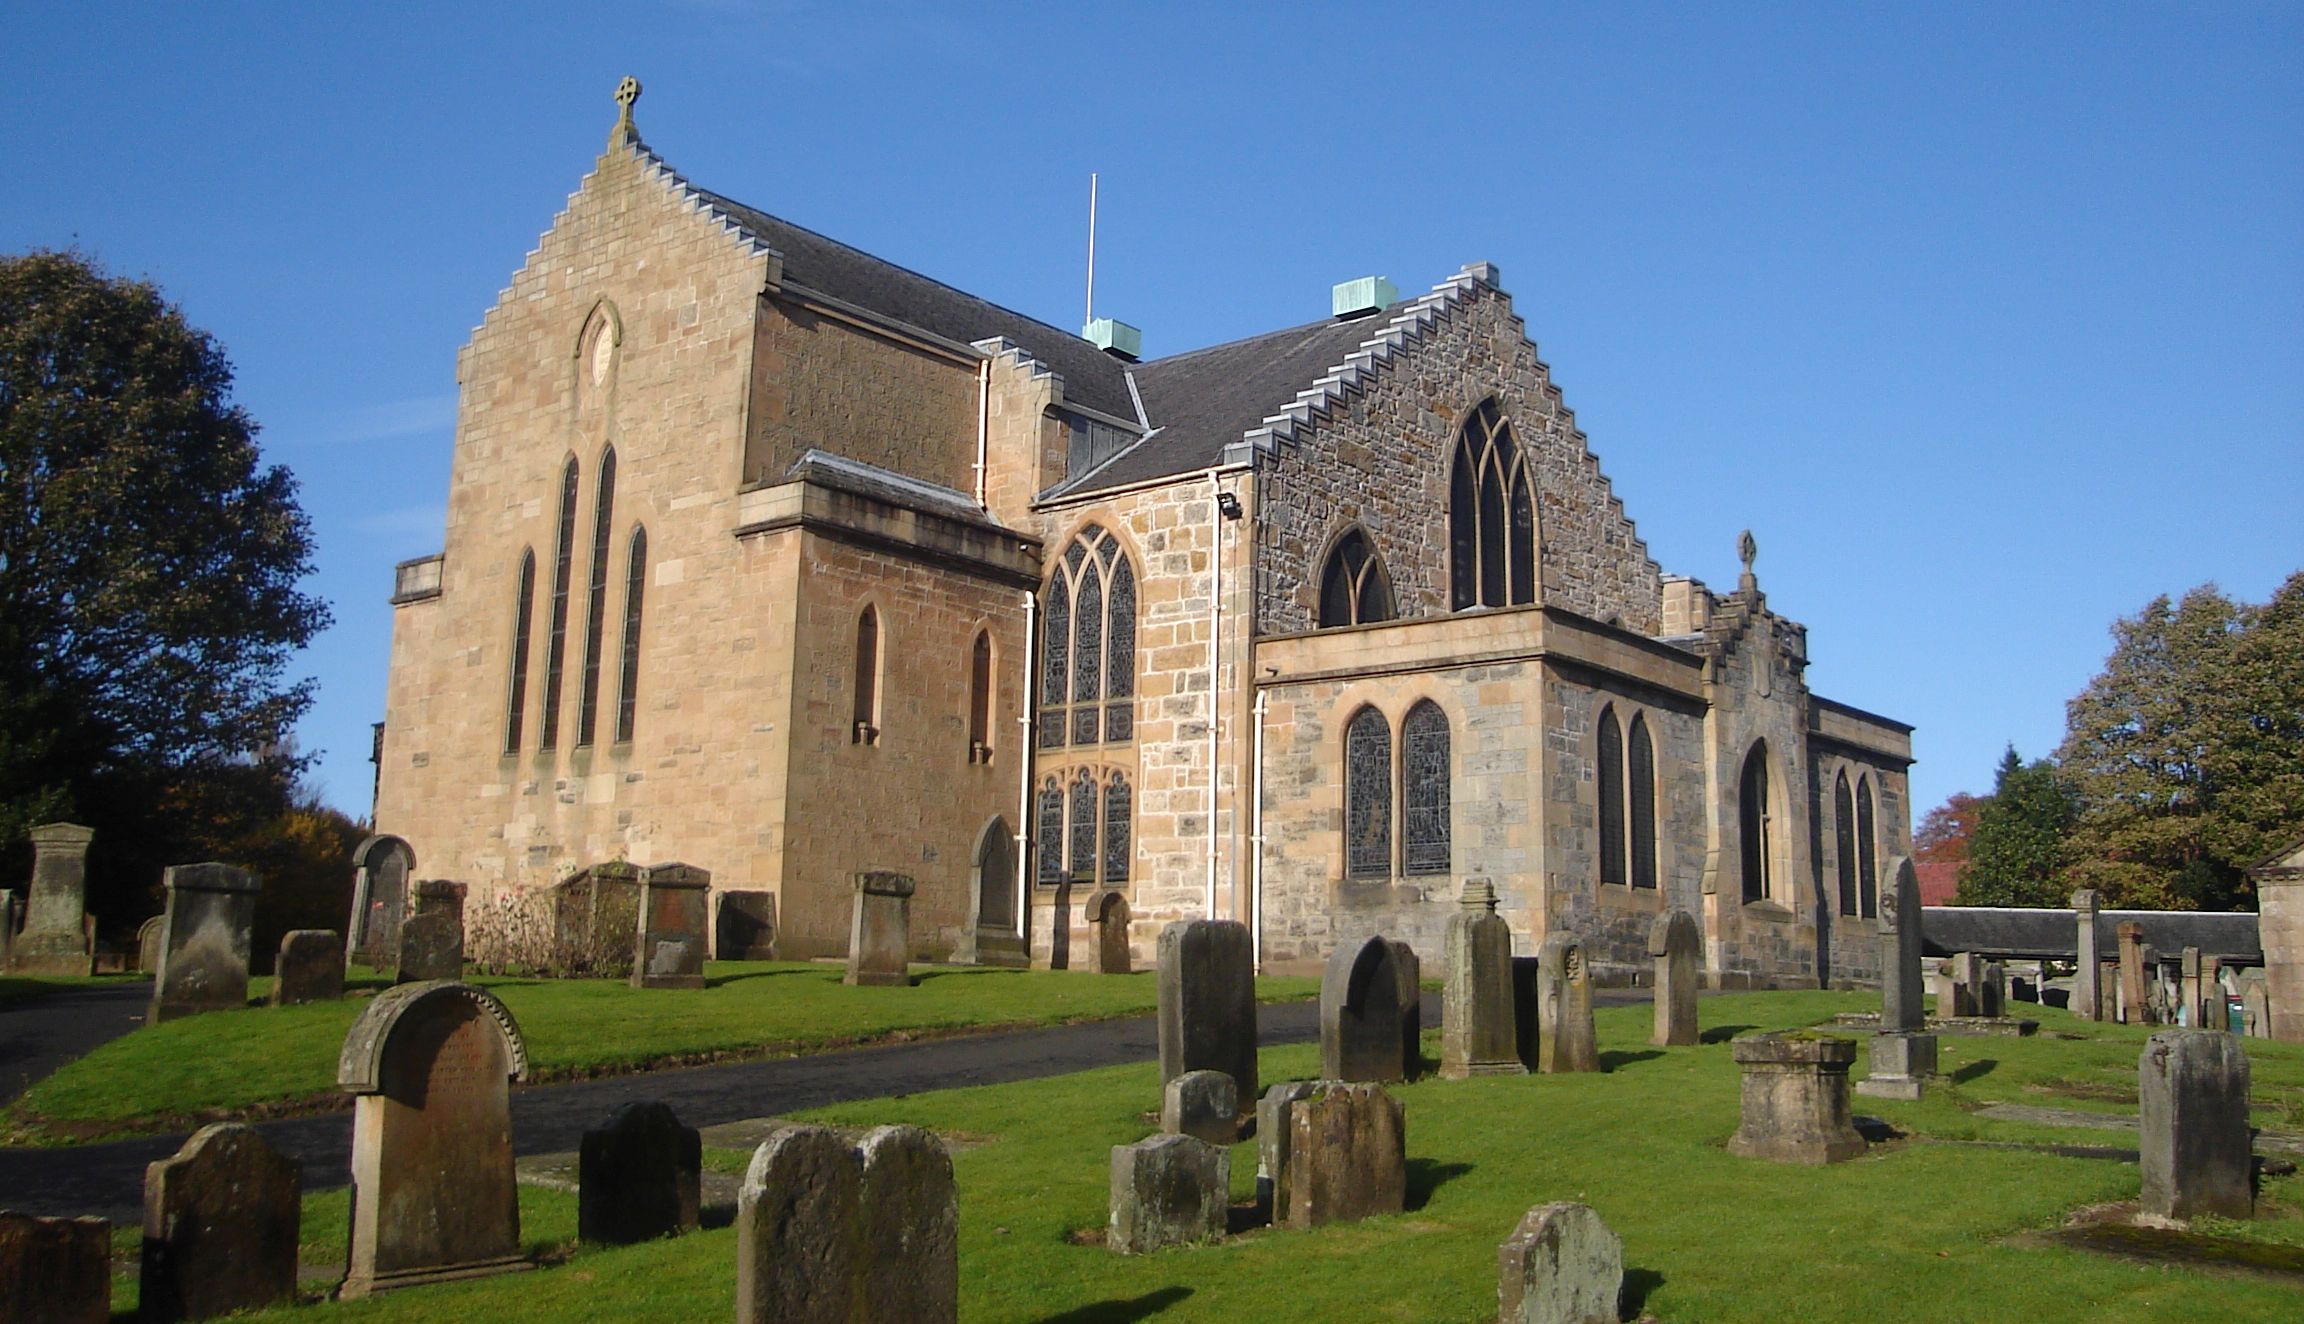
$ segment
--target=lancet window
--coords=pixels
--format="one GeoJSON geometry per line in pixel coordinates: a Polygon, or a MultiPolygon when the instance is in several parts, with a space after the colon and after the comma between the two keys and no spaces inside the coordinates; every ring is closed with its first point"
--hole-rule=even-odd
{"type": "Polygon", "coordinates": [[[1401,784],[1404,805],[1402,872],[1408,875],[1444,874],[1452,871],[1451,798],[1451,737],[1447,715],[1436,703],[1424,699],[1410,709],[1402,724],[1401,784]]]}
{"type": "Polygon", "coordinates": [[[970,764],[987,764],[991,762],[993,655],[991,640],[987,631],[980,631],[975,638],[971,651],[968,718],[969,760],[970,764]]]}
{"type": "Polygon", "coordinates": [[[560,714],[579,478],[578,463],[572,455],[564,464],[559,503],[545,681],[539,748],[547,751],[556,747],[560,714]]]}
{"type": "Polygon", "coordinates": [[[1861,914],[1858,886],[1857,835],[1855,800],[1848,777],[1844,771],[1836,775],[1834,792],[1835,852],[1839,914],[1852,917],[1861,914]]]}
{"type": "Polygon", "coordinates": [[[1856,807],[1858,897],[1862,914],[1867,917],[1877,917],[1879,910],[1878,897],[1879,879],[1876,841],[1876,813],[1873,788],[1868,778],[1859,777],[1856,807]]]}
{"type": "Polygon", "coordinates": [[[1450,510],[1451,605],[1454,610],[1535,602],[1535,523],[1532,474],[1509,426],[1492,398],[1475,408],[1460,429],[1452,466],[1450,510]]]}
{"type": "Polygon", "coordinates": [[[1644,715],[1635,715],[1629,727],[1630,762],[1629,771],[1631,882],[1635,888],[1656,889],[1659,885],[1655,792],[1656,782],[1653,744],[1644,715]]]}
{"type": "Polygon", "coordinates": [[[596,482],[594,527],[590,553],[588,602],[585,652],[575,744],[581,748],[593,744],[601,677],[609,579],[609,557],[616,478],[616,455],[612,446],[604,450],[596,482]]]}
{"type": "Polygon", "coordinates": [[[1137,590],[1133,567],[1119,541],[1101,526],[1090,525],[1079,533],[1058,563],[1044,597],[1038,743],[1044,748],[1126,741],[1133,738],[1137,590]]]}
{"type": "Polygon", "coordinates": [[[533,549],[524,549],[518,573],[504,739],[504,753],[511,754],[519,752],[523,734],[535,591],[536,564],[533,549]]]}
{"type": "Polygon", "coordinates": [[[1744,763],[1739,785],[1739,817],[1743,900],[1748,903],[1762,900],[1772,896],[1773,823],[1770,798],[1770,781],[1765,743],[1755,743],[1744,763]]]}
{"type": "Polygon", "coordinates": [[[852,744],[877,745],[880,737],[879,705],[881,644],[879,621],[876,609],[868,604],[859,615],[856,633],[851,736],[852,744]]]}
{"type": "Polygon", "coordinates": [[[626,743],[632,739],[635,727],[638,671],[647,553],[647,534],[644,526],[635,526],[628,548],[620,658],[620,669],[615,740],[626,743]]]}
{"type": "Polygon", "coordinates": [[[1391,590],[1381,564],[1364,532],[1354,528],[1341,537],[1329,554],[1322,573],[1318,622],[1321,628],[1367,624],[1394,619],[1395,611],[1391,590]]]}
{"type": "Polygon", "coordinates": [[[1358,709],[1347,725],[1345,739],[1346,872],[1351,877],[1389,877],[1392,867],[1393,776],[1390,726],[1382,712],[1371,706],[1358,709]]]}

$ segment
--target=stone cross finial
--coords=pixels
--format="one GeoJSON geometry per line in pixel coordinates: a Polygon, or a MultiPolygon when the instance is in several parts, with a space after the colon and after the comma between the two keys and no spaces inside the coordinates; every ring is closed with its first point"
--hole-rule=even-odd
{"type": "Polygon", "coordinates": [[[1740,533],[1737,546],[1742,568],[1740,579],[1740,588],[1747,591],[1755,590],[1757,582],[1753,567],[1757,553],[1757,543],[1751,531],[1747,529],[1740,533]]]}
{"type": "Polygon", "coordinates": [[[641,94],[642,88],[640,82],[634,77],[627,75],[620,80],[614,92],[614,99],[619,106],[619,116],[610,136],[610,148],[637,140],[637,133],[633,118],[633,106],[641,94]]]}

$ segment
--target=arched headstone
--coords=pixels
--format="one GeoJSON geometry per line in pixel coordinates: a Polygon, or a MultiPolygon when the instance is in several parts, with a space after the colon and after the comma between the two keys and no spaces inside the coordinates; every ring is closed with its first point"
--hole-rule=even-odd
{"type": "Polygon", "coordinates": [[[149,1164],[145,1184],[139,1315],[146,1321],[198,1320],[295,1300],[301,1207],[301,1164],[278,1153],[252,1125],[220,1122],[198,1130],[172,1158],[149,1164]]]}
{"type": "Polygon", "coordinates": [[[1092,896],[1087,905],[1087,915],[1095,936],[1091,956],[1094,972],[1109,974],[1131,973],[1132,959],[1129,936],[1132,913],[1127,897],[1118,891],[1106,890],[1092,896]]]}
{"type": "Polygon", "coordinates": [[[1658,916],[1651,928],[1649,948],[1655,966],[1654,1023],[1651,1041],[1655,1046],[1690,1046],[1698,1043],[1697,988],[1697,967],[1701,956],[1702,936],[1695,918],[1685,911],[1676,909],[1658,916]]]}
{"type": "Polygon", "coordinates": [[[1403,1023],[1399,969],[1393,944],[1379,934],[1356,944],[1340,944],[1331,954],[1324,972],[1320,1002],[1322,1076],[1329,1080],[1382,1082],[1401,1080],[1403,1023]]]}
{"type": "Polygon", "coordinates": [[[380,834],[367,837],[353,853],[354,878],[353,903],[347,934],[347,960],[377,968],[388,966],[396,958],[400,927],[407,914],[407,892],[416,861],[408,842],[396,836],[380,834]]]}

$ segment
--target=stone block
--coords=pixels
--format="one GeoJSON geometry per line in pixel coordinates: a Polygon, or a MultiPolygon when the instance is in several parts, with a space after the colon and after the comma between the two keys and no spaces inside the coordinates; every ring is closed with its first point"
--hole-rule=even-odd
{"type": "Polygon", "coordinates": [[[1741,1122],[1727,1146],[1731,1154],[1786,1163],[1825,1164],[1862,1156],[1867,1144],[1853,1126],[1849,1098],[1849,1074],[1857,1049],[1854,1040],[1805,1032],[1745,1034],[1732,1041],[1732,1055],[1741,1070],[1741,1122]]]}
{"type": "Polygon", "coordinates": [[[2191,1219],[2205,1214],[2247,1219],[2253,1215],[2252,1138],[2249,1117],[2250,1076],[2248,1060],[2239,1037],[2218,1030],[2174,1029],[2153,1034],[2139,1059],[2141,1204],[2145,1214],[2168,1219],[2191,1219]]]}
{"type": "Polygon", "coordinates": [[[705,986],[704,965],[707,957],[710,873],[678,862],[647,867],[642,873],[638,929],[630,986],[637,988],[701,989],[705,986]]]}
{"type": "Polygon", "coordinates": [[[1586,1205],[1558,1201],[1531,1209],[1499,1249],[1499,1320],[1504,1324],[1618,1324],[1623,1283],[1622,1240],[1586,1205]]]}
{"type": "Polygon", "coordinates": [[[1120,1254],[1145,1254],[1173,1245],[1201,1244],[1221,1239],[1226,1234],[1229,1203],[1229,1150],[1185,1134],[1164,1134],[1111,1150],[1110,1206],[1106,1245],[1120,1254]]]}
{"type": "Polygon", "coordinates": [[[1685,911],[1675,909],[1655,918],[1649,937],[1649,952],[1654,961],[1654,1023],[1650,1042],[1656,1046],[1693,1046],[1699,1042],[1697,999],[1703,936],[1696,920],[1685,911]]]}
{"type": "Polygon", "coordinates": [[[1252,955],[1247,927],[1237,921],[1193,920],[1167,924],[1158,938],[1156,986],[1160,1074],[1164,1082],[1192,1069],[1220,1070],[1232,1076],[1242,1099],[1257,1097],[1256,1022],[1252,955]]]}
{"type": "Polygon", "coordinates": [[[333,930],[292,930],[282,936],[275,966],[275,982],[269,999],[274,1006],[339,1000],[343,994],[346,960],[342,942],[333,930]]]}
{"type": "Polygon", "coordinates": [[[1299,1228],[1401,1212],[1406,1201],[1405,1110],[1378,1083],[1321,1081],[1307,1097],[1290,1104],[1286,1225],[1299,1228]]]}
{"type": "Polygon", "coordinates": [[[777,926],[776,894],[768,891],[736,890],[719,893],[715,951],[718,959],[754,961],[775,959],[777,926]]]}
{"type": "Polygon", "coordinates": [[[1295,1102],[1311,1096],[1319,1083],[1311,1081],[1289,1081],[1273,1085],[1257,1103],[1256,1139],[1258,1148],[1258,1203],[1268,1221],[1278,1222],[1285,1219],[1288,1207],[1287,1174],[1292,1131],[1291,1110],[1295,1102]]]}
{"type": "Polygon", "coordinates": [[[168,868],[164,880],[167,894],[162,951],[147,1021],[151,1024],[205,1012],[236,1009],[246,1005],[253,915],[259,881],[244,869],[212,862],[168,868]]]}
{"type": "Polygon", "coordinates": [[[739,1324],[848,1324],[863,1320],[918,1320],[926,1324],[954,1324],[958,1317],[957,1206],[948,1153],[932,1133],[908,1125],[874,1128],[856,1145],[826,1127],[781,1127],[757,1148],[738,1195],[737,1317],[739,1324]]]}
{"type": "Polygon", "coordinates": [[[1450,916],[1445,943],[1447,978],[1443,994],[1442,1058],[1440,1075],[1459,1080],[1477,1075],[1524,1075],[1527,1069],[1518,1053],[1512,979],[1511,931],[1508,922],[1497,913],[1493,885],[1481,878],[1466,883],[1455,915],[1450,916]]]}
{"type": "Polygon", "coordinates": [[[1392,942],[1378,935],[1357,944],[1339,944],[1330,955],[1324,971],[1319,1005],[1323,1078],[1335,1080],[1396,1081],[1402,1079],[1404,1018],[1400,997],[1401,979],[1392,942]]]}
{"type": "Polygon", "coordinates": [[[46,1218],[0,1210],[0,1318],[15,1324],[108,1324],[111,1318],[110,1226],[104,1218],[46,1218]]]}
{"type": "Polygon", "coordinates": [[[909,921],[910,904],[916,885],[908,875],[885,871],[868,871],[855,875],[849,954],[844,983],[863,986],[908,986],[911,982],[907,967],[910,956],[909,921]]]}
{"type": "Polygon", "coordinates": [[[149,1164],[145,1180],[139,1316],[147,1321],[199,1320],[295,1300],[301,1205],[301,1165],[279,1154],[254,1127],[234,1122],[204,1126],[171,1158],[149,1164]]]}
{"type": "Polygon", "coordinates": [[[1938,1075],[1938,1043],[1935,1034],[1882,1032],[1869,1040],[1869,1073],[1865,1079],[1854,1084],[1854,1092],[1871,1097],[1883,1097],[1909,1100],[1921,1097],[1927,1084],[1938,1075]]]}
{"type": "Polygon", "coordinates": [[[1226,1072],[1201,1070],[1187,1072],[1165,1083],[1160,1125],[1165,1133],[1190,1135],[1212,1144],[1229,1146],[1238,1139],[1238,1098],[1236,1084],[1226,1072]]]}
{"type": "Polygon", "coordinates": [[[587,1242],[616,1245],[637,1243],[694,1230],[699,1226],[701,1147],[699,1132],[681,1123],[669,1105],[653,1101],[620,1104],[601,1129],[584,1132],[579,1149],[579,1238],[587,1242]]]}
{"type": "Polygon", "coordinates": [[[93,972],[93,960],[85,925],[85,858],[93,837],[93,829],[71,824],[57,823],[36,826],[28,833],[34,852],[33,872],[24,902],[23,926],[9,945],[9,971],[24,976],[87,976],[93,972]]]}

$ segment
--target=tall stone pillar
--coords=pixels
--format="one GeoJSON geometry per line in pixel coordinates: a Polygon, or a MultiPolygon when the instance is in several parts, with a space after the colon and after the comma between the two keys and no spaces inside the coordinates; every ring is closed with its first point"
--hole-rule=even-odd
{"type": "Polygon", "coordinates": [[[94,970],[86,932],[85,885],[85,857],[94,833],[88,827],[60,823],[34,827],[28,834],[36,852],[23,930],[11,949],[9,969],[18,975],[87,976],[94,970]]]}
{"type": "Polygon", "coordinates": [[[1938,1074],[1937,1036],[1925,1032],[1925,1009],[1922,976],[1921,905],[1916,870],[1908,857],[1897,857],[1890,863],[1890,886],[1881,898],[1878,922],[1882,952],[1883,1007],[1879,1033],[1870,1041],[1870,1074],[1854,1086],[1857,1092],[1873,1096],[1909,1099],[1920,1097],[1928,1081],[1938,1074]]]}
{"type": "Polygon", "coordinates": [[[2258,891],[2260,940],[2266,964],[2266,1035],[2283,1042],[2304,1042],[2304,841],[2250,871],[2258,891]]]}
{"type": "Polygon", "coordinates": [[[2120,1016],[2123,1023],[2134,1024],[2148,1023],[2149,998],[2141,924],[2134,921],[2123,921],[2117,927],[2120,979],[2120,1016]]]}
{"type": "Polygon", "coordinates": [[[2097,1020],[2101,1001],[2101,958],[2098,929],[2098,893],[2092,889],[2079,889],[2072,894],[2071,903],[2075,913],[2077,947],[2075,985],[2068,1005],[2073,1014],[2083,1019],[2097,1020]]]}

